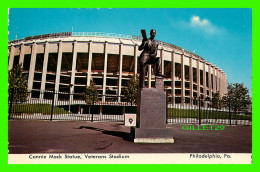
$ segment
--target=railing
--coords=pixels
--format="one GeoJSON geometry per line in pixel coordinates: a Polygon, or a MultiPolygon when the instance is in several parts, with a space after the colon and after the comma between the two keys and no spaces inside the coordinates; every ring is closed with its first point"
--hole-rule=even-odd
{"type": "MultiPolygon", "coordinates": [[[[136,114],[137,112],[136,98],[131,96],[103,95],[98,95],[94,96],[81,93],[77,93],[32,90],[31,90],[25,94],[10,94],[9,99],[9,119],[50,120],[73,120],[96,121],[114,121],[123,122],[126,113],[136,114]],[[26,98],[18,97],[21,95],[26,95],[26,98]]],[[[234,111],[231,106],[219,106],[219,103],[223,105],[230,105],[230,103],[222,102],[217,103],[211,100],[195,99],[186,98],[186,99],[167,97],[166,116],[166,122],[176,124],[180,123],[191,124],[213,124],[236,125],[252,125],[252,111],[250,102],[243,111],[234,111]]]]}
{"type": "Polygon", "coordinates": [[[251,103],[247,103],[247,108],[239,111],[234,111],[231,106],[229,102],[221,101],[217,103],[211,100],[204,100],[199,98],[189,99],[176,98],[172,100],[172,98],[168,96],[167,101],[167,123],[176,123],[199,124],[213,124],[236,125],[252,125],[252,116],[251,103]],[[222,106],[217,105],[222,103],[222,106]],[[177,101],[179,103],[174,103],[177,101]]]}
{"type": "Polygon", "coordinates": [[[99,95],[95,96],[78,93],[71,93],[61,92],[47,91],[31,90],[26,93],[27,98],[22,100],[19,96],[24,94],[9,97],[9,119],[49,120],[73,120],[96,121],[124,121],[124,113],[136,113],[136,106],[135,102],[125,96],[107,95],[99,95]]]}
{"type": "Polygon", "coordinates": [[[72,36],[77,37],[98,37],[113,38],[119,38],[128,39],[132,39],[132,36],[130,35],[120,34],[110,33],[94,32],[72,32],[72,36]]]}
{"type": "Polygon", "coordinates": [[[18,40],[14,40],[8,42],[10,43],[17,43],[29,40],[42,39],[53,38],[66,37],[70,37],[72,33],[70,32],[62,32],[58,33],[54,33],[39,35],[26,37],[18,40]]]}

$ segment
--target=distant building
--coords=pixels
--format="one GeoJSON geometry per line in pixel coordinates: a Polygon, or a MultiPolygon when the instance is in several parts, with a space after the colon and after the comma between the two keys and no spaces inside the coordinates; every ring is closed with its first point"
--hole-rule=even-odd
{"type": "MultiPolygon", "coordinates": [[[[8,67],[9,71],[15,64],[22,63],[25,73],[28,74],[28,89],[32,91],[30,97],[40,99],[49,99],[48,94],[40,94],[41,90],[62,92],[83,93],[85,86],[90,84],[92,78],[98,88],[98,93],[103,95],[107,94],[117,96],[123,95],[123,90],[131,76],[138,74],[139,70],[138,58],[141,52],[137,49],[141,42],[142,37],[127,35],[102,33],[76,32],[65,32],[63,33],[58,33],[27,37],[23,39],[10,41],[8,45],[9,54],[8,67]]],[[[159,41],[158,55],[162,60],[162,74],[165,76],[164,83],[165,88],[170,96],[169,103],[181,103],[194,104],[191,100],[195,97],[201,96],[201,99],[212,98],[212,94],[219,91],[221,96],[227,93],[227,76],[222,70],[199,56],[191,52],[174,45],[159,41]]],[[[148,87],[154,87],[155,83],[155,77],[152,71],[155,69],[149,65],[146,77],[146,83],[148,87]]],[[[76,96],[72,96],[72,100],[77,100],[76,96]]],[[[104,96],[101,101],[106,101],[104,96]]],[[[120,101],[120,97],[116,101],[120,101]]]]}

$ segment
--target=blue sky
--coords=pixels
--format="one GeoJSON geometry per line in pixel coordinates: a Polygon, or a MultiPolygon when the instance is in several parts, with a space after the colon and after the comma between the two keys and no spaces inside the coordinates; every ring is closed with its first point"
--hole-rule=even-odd
{"type": "Polygon", "coordinates": [[[17,34],[18,39],[30,36],[42,34],[71,31],[72,27],[74,32],[97,32],[114,33],[141,36],[140,29],[145,29],[148,31],[153,28],[158,32],[155,39],[174,44],[199,55],[208,61],[224,70],[227,75],[229,83],[243,83],[250,91],[250,97],[252,93],[252,10],[239,8],[219,8],[211,9],[189,8],[149,9],[139,9],[135,8],[129,9],[92,9],[77,8],[73,9],[10,9],[9,14],[9,40],[15,39],[17,34]]]}

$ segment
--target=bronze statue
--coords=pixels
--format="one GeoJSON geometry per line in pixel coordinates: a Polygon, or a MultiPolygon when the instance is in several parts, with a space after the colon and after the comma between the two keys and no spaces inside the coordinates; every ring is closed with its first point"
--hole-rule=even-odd
{"type": "Polygon", "coordinates": [[[143,50],[140,56],[139,62],[140,70],[140,75],[139,80],[140,84],[140,88],[143,88],[145,85],[145,74],[146,64],[156,64],[156,76],[161,76],[161,62],[160,57],[155,57],[157,56],[158,42],[154,40],[156,34],[156,30],[152,29],[150,32],[150,37],[148,40],[146,36],[145,30],[141,30],[141,31],[143,38],[142,43],[139,47],[139,51],[143,50]]]}

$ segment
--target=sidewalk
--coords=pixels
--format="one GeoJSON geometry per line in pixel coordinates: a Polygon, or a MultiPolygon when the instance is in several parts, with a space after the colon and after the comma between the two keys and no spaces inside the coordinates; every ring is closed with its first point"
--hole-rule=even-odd
{"type": "Polygon", "coordinates": [[[174,144],[137,144],[130,140],[130,127],[123,126],[123,123],[109,122],[98,122],[76,121],[39,121],[17,120],[11,120],[9,123],[9,153],[12,154],[47,153],[252,153],[252,126],[226,126],[225,130],[205,130],[196,131],[190,130],[183,130],[182,126],[187,124],[173,124],[167,126],[173,129],[174,144]]]}

